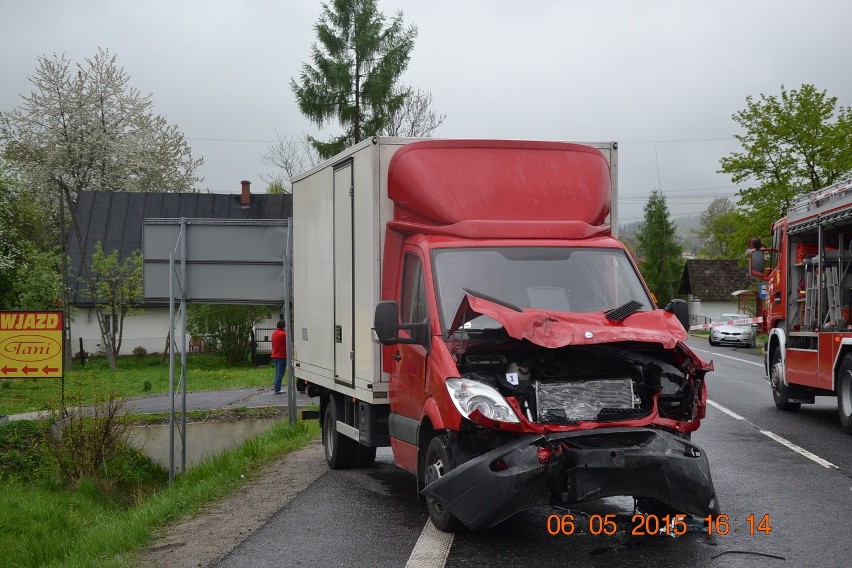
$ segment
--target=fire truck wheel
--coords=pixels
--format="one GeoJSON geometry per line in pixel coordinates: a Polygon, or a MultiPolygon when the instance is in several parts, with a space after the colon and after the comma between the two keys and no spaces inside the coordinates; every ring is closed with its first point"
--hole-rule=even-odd
{"type": "Polygon", "coordinates": [[[848,354],[844,357],[837,380],[838,411],[841,424],[844,430],[848,434],[852,434],[852,355],[848,354]]]}
{"type": "Polygon", "coordinates": [[[789,402],[789,388],[784,384],[783,377],[784,370],[781,355],[780,349],[776,349],[772,356],[770,368],[770,381],[774,402],[777,409],[784,411],[796,411],[800,408],[801,403],[789,402]]]}
{"type": "Polygon", "coordinates": [[[355,465],[356,453],[358,442],[338,432],[336,428],[336,422],[343,419],[343,410],[337,397],[331,396],[326,406],[323,420],[322,437],[327,463],[331,469],[348,469],[355,465]]]}
{"type": "MultiPolygon", "coordinates": [[[[454,467],[451,452],[443,436],[439,435],[431,440],[426,453],[423,478],[426,485],[438,479],[454,467]]],[[[427,510],[432,521],[436,528],[443,532],[456,532],[463,527],[460,521],[446,509],[431,499],[427,498],[427,510]]]]}

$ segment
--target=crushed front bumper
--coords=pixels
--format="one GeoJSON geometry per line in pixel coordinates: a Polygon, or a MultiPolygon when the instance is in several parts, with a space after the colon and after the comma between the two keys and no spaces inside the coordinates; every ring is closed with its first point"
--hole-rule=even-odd
{"type": "Polygon", "coordinates": [[[690,442],[666,432],[644,428],[612,428],[525,436],[461,464],[424,488],[422,494],[446,508],[472,531],[484,530],[526,508],[553,503],[579,503],[612,496],[628,496],[657,499],[677,511],[702,517],[714,512],[715,494],[708,461],[702,449],[690,442]]]}

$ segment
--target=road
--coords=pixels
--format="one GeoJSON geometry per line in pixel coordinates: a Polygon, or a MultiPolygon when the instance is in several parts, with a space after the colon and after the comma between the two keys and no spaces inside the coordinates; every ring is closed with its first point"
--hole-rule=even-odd
{"type": "MultiPolygon", "coordinates": [[[[783,413],[775,410],[759,356],[744,350],[710,346],[702,339],[690,339],[688,343],[706,359],[713,359],[716,371],[707,377],[710,404],[705,422],[693,438],[707,453],[722,511],[727,516],[727,534],[708,535],[701,522],[693,522],[684,536],[631,537],[633,504],[630,498],[609,499],[567,510],[539,507],[521,513],[489,531],[448,535],[434,531],[416,494],[413,477],[393,466],[389,450],[380,451],[374,469],[326,472],[218,565],[222,567],[278,566],[438,566],[454,567],[675,566],[726,567],[849,566],[852,553],[848,516],[852,508],[852,438],[840,431],[834,399],[821,399],[797,413],[783,413]],[[574,516],[575,533],[553,535],[557,520],[568,513],[574,516]],[[614,536],[590,534],[608,514],[619,529],[614,536]]],[[[724,533],[726,525],[719,522],[717,528],[724,533]]]]}

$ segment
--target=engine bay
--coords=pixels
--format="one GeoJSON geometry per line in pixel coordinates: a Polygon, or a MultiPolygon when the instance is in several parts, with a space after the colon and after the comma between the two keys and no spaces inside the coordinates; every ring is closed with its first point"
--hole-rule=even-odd
{"type": "Polygon", "coordinates": [[[525,341],[513,342],[509,345],[497,347],[471,344],[456,357],[462,378],[478,381],[494,387],[506,398],[514,397],[528,421],[542,424],[569,425],[590,421],[609,422],[638,419],[650,415],[655,407],[661,417],[676,420],[693,419],[696,394],[700,389],[699,378],[690,376],[683,361],[679,367],[670,351],[645,344],[623,343],[543,348],[525,341]]]}

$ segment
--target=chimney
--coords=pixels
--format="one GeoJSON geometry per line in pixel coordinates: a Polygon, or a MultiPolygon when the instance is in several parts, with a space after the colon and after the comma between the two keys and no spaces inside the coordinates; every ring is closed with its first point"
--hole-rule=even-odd
{"type": "Polygon", "coordinates": [[[244,179],[241,183],[242,186],[240,203],[242,208],[248,208],[250,205],[251,196],[250,189],[251,182],[244,179]]]}

